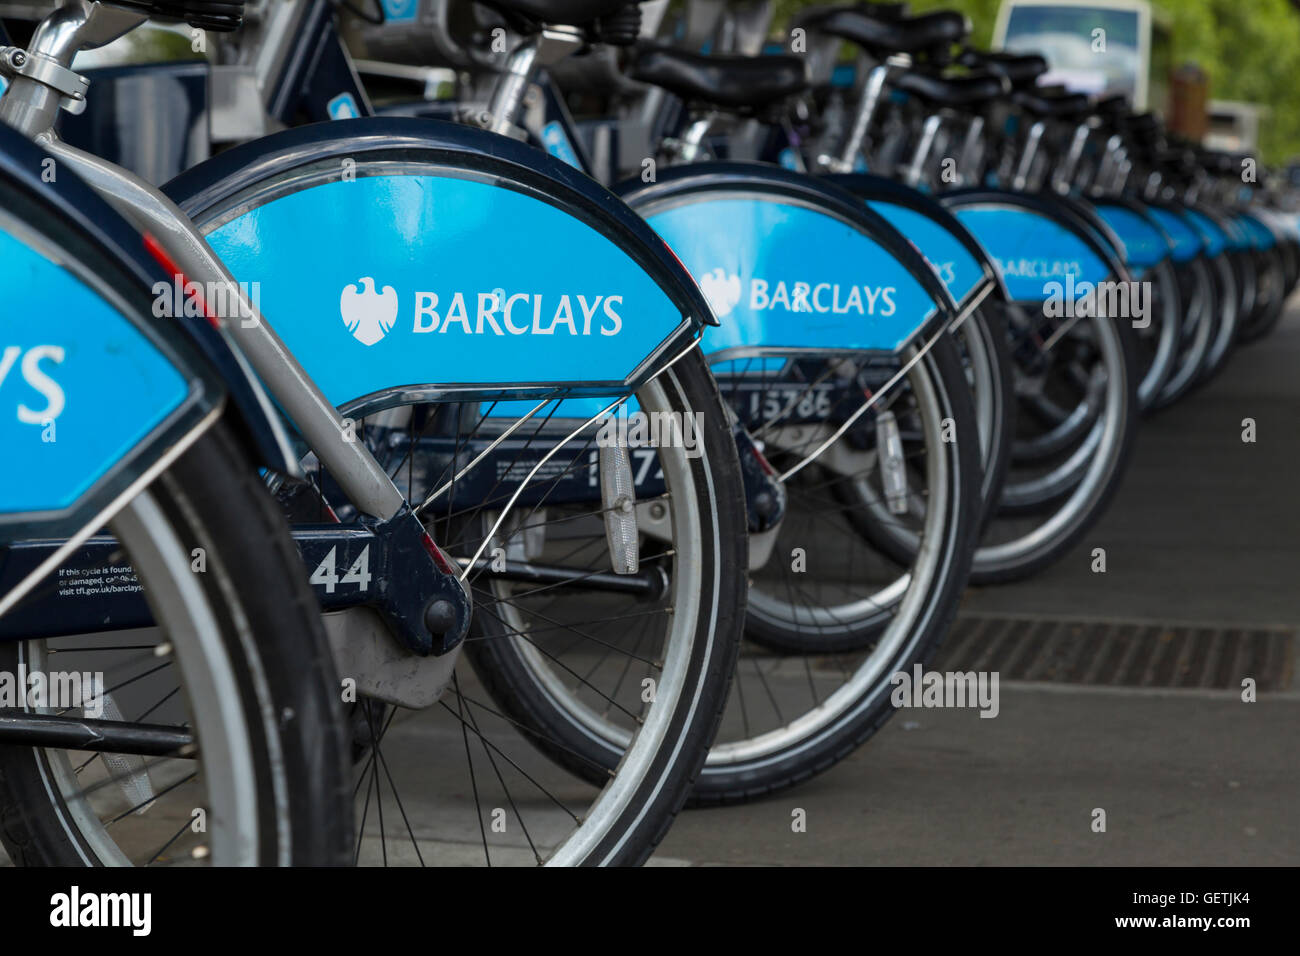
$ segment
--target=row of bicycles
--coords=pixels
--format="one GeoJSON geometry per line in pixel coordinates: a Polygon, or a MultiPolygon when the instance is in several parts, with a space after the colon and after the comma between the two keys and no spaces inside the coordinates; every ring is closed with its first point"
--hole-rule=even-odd
{"type": "Polygon", "coordinates": [[[0,702],[0,836],[12,862],[31,865],[640,864],[684,805],[743,801],[806,781],[856,750],[893,714],[891,676],[932,659],[968,586],[1023,579],[1071,552],[1115,494],[1140,420],[1197,389],[1276,325],[1300,271],[1295,200],[1255,162],[1178,142],[1151,115],[1042,84],[1042,57],[975,50],[959,13],[910,14],[899,2],[806,8],[790,25],[790,53],[707,49],[666,3],[587,0],[334,4],[327,0],[63,0],[0,36],[0,268],[8,290],[0,328],[0,671],[19,691],[0,702]],[[227,142],[160,183],[116,161],[143,144],[180,157],[219,122],[227,142]],[[182,55],[111,58],[152,22],[182,55]],[[177,90],[197,70],[214,99],[198,122],[177,90]]]}

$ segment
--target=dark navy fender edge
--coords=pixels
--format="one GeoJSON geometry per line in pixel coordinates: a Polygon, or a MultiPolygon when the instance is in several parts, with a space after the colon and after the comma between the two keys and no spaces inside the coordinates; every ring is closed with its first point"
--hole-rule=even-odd
{"type": "Polygon", "coordinates": [[[502,182],[526,185],[539,198],[575,216],[621,246],[628,255],[658,281],[698,333],[700,325],[718,325],[702,293],[664,241],[620,199],[581,172],[527,144],[463,125],[415,117],[369,117],[300,126],[237,146],[181,174],[162,188],[191,218],[241,190],[285,169],[333,158],[353,158],[376,153],[406,154],[428,161],[499,176],[502,182]]]}

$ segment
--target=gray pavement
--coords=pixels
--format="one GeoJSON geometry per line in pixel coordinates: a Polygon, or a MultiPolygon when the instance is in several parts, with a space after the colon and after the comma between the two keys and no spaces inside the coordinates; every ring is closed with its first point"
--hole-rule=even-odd
{"type": "MultiPolygon", "coordinates": [[[[1289,636],[1278,691],[1244,704],[1237,692],[1003,683],[999,717],[981,720],[972,710],[917,710],[900,713],[873,740],[824,775],[796,789],[744,806],[683,812],[659,851],[664,859],[727,864],[869,864],[1296,865],[1300,860],[1300,685],[1295,675],[1296,637],[1289,636]],[[792,811],[806,811],[807,832],[792,833],[792,811]],[[1091,829],[1095,808],[1106,810],[1106,833],[1091,829]]],[[[1293,303],[1289,316],[1268,340],[1241,349],[1219,378],[1143,425],[1126,480],[1104,519],[1063,561],[1029,582],[969,592],[966,613],[1239,628],[1300,627],[1300,309],[1293,303]],[[1094,547],[1107,549],[1107,574],[1089,570],[1094,547]],[[1242,443],[1242,419],[1256,421],[1257,442],[1242,443]]]]}

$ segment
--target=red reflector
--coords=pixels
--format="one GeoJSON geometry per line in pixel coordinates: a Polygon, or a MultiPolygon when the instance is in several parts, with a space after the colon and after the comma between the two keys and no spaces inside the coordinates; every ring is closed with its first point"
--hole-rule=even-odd
{"type": "MultiPolygon", "coordinates": [[[[174,277],[174,281],[180,281],[181,290],[190,295],[189,282],[175,262],[166,251],[150,233],[144,233],[143,242],[146,249],[160,265],[174,277]]],[[[220,328],[220,323],[218,319],[211,311],[202,294],[201,287],[195,284],[193,291],[201,306],[204,314],[214,328],[220,328]]]]}
{"type": "Polygon", "coordinates": [[[764,472],[770,476],[776,476],[775,470],[762,452],[756,446],[751,444],[750,448],[754,456],[758,461],[764,472]]]}
{"type": "Polygon", "coordinates": [[[426,549],[432,558],[437,568],[443,573],[449,575],[453,575],[456,573],[446,556],[426,531],[423,535],[422,540],[426,549]]]}

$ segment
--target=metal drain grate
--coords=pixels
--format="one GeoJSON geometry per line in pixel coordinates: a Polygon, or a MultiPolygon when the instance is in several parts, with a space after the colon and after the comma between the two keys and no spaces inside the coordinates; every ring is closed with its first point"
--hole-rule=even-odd
{"type": "Polygon", "coordinates": [[[1297,632],[1287,629],[1223,628],[1161,625],[1142,622],[1059,620],[965,615],[958,618],[934,666],[943,671],[997,670],[1003,680],[1128,687],[1202,689],[1240,689],[1242,678],[1254,677],[1258,692],[1290,690],[1294,680],[1297,632]]]}

